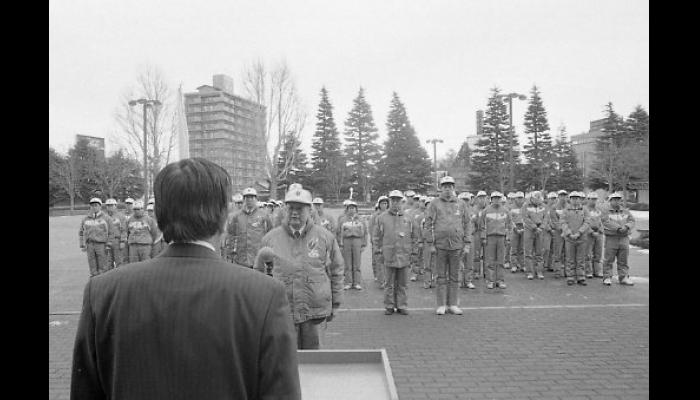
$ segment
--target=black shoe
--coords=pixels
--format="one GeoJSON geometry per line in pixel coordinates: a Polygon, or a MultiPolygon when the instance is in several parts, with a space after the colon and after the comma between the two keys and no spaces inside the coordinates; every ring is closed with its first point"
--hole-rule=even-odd
{"type": "Polygon", "coordinates": [[[402,315],[408,315],[409,313],[410,312],[406,309],[398,309],[398,313],[402,315]]]}
{"type": "Polygon", "coordinates": [[[572,280],[567,280],[567,285],[572,286],[570,285],[574,285],[575,282],[572,280]]]}
{"type": "Polygon", "coordinates": [[[585,280],[579,280],[577,283],[578,285],[587,286],[587,284],[585,280]]]}
{"type": "Polygon", "coordinates": [[[386,308],[384,314],[387,315],[392,315],[394,313],[394,309],[392,308],[386,308]]]}

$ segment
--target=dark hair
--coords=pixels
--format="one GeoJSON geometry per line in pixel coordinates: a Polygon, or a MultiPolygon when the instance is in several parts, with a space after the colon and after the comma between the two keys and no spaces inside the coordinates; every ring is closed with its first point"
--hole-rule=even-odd
{"type": "Polygon", "coordinates": [[[230,175],[220,166],[208,160],[201,158],[189,158],[169,164],[158,173],[154,183],[155,211],[158,227],[163,233],[163,238],[166,242],[203,240],[221,232],[227,218],[228,208],[228,200],[231,196],[232,187],[230,175]]]}

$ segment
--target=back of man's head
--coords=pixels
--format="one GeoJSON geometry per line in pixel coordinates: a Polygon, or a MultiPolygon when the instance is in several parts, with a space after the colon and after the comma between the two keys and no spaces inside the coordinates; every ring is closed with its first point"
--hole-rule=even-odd
{"type": "Polygon", "coordinates": [[[163,233],[163,239],[167,242],[176,242],[200,240],[209,238],[223,231],[227,216],[227,204],[232,192],[231,180],[229,174],[221,166],[202,158],[190,158],[169,164],[159,172],[155,179],[154,186],[155,203],[159,205],[155,210],[158,227],[163,233]]]}

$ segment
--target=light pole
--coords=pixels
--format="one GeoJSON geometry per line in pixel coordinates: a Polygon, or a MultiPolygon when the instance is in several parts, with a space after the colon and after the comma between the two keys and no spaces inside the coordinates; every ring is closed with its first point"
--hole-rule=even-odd
{"type": "Polygon", "coordinates": [[[434,166],[435,180],[436,194],[439,190],[438,182],[437,169],[436,148],[436,143],[443,143],[443,139],[431,139],[426,141],[426,143],[431,143],[433,144],[434,152],[434,166]]]}
{"type": "Polygon", "coordinates": [[[520,100],[525,100],[528,98],[524,95],[513,92],[508,94],[499,95],[496,97],[502,98],[505,103],[507,101],[508,106],[509,120],[509,146],[508,150],[509,164],[509,191],[514,191],[514,173],[513,154],[512,149],[514,130],[513,123],[512,100],[517,97],[520,100]]]}
{"type": "Polygon", "coordinates": [[[143,104],[143,141],[144,163],[144,202],[148,199],[149,192],[148,177],[147,152],[147,108],[153,106],[160,106],[162,103],[158,100],[153,100],[143,98],[136,100],[132,100],[127,103],[131,106],[134,106],[138,104],[143,104]]]}

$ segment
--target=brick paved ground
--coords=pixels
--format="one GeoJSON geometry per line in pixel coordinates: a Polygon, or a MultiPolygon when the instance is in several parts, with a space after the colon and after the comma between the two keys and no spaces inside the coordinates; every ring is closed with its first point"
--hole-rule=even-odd
{"type": "MultiPolygon", "coordinates": [[[[568,287],[563,280],[553,279],[549,273],[545,281],[527,281],[522,274],[507,273],[506,281],[510,286],[505,290],[487,290],[479,280],[476,290],[460,289],[463,316],[438,316],[434,314],[434,292],[420,288],[420,282],[410,283],[409,302],[412,312],[409,316],[383,316],[382,292],[373,285],[368,250],[363,255],[363,274],[366,290],[346,292],[346,301],[338,317],[323,330],[322,346],[329,349],[386,348],[400,399],[491,399],[502,398],[525,399],[632,399],[649,397],[649,277],[648,255],[633,249],[630,259],[633,274],[638,282],[634,287],[603,286],[596,279],[587,287],[568,287]]],[[[87,272],[86,256],[77,249],[77,225],[81,217],[50,217],[49,377],[50,399],[68,398],[71,354],[78,316],[50,314],[63,311],[79,311],[87,272]]]]}

